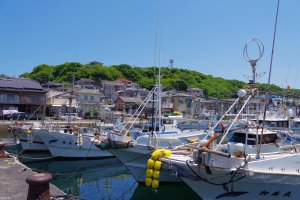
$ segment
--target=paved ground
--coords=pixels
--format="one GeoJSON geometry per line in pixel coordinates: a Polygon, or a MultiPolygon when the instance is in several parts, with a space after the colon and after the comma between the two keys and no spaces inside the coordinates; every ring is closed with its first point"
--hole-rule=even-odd
{"type": "MultiPolygon", "coordinates": [[[[26,177],[34,173],[31,169],[28,168],[17,160],[16,158],[12,157],[8,158],[0,158],[0,200],[22,200],[27,199],[28,188],[28,184],[26,182],[26,177]]],[[[50,185],[50,190],[51,196],[56,197],[65,195],[63,192],[53,185],[50,185]]],[[[56,198],[59,199],[67,199],[65,198],[56,198]]]]}

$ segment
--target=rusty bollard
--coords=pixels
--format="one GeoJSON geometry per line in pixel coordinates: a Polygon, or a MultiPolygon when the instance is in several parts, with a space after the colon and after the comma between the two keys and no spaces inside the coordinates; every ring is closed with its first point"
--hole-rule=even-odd
{"type": "Polygon", "coordinates": [[[5,147],[6,143],[2,142],[0,142],[0,157],[4,157],[5,155],[5,147]]]}
{"type": "Polygon", "coordinates": [[[45,173],[36,173],[38,174],[33,174],[28,176],[26,179],[26,181],[29,185],[28,193],[27,196],[27,200],[50,200],[50,190],[49,183],[52,178],[53,177],[49,174],[45,173]]]}

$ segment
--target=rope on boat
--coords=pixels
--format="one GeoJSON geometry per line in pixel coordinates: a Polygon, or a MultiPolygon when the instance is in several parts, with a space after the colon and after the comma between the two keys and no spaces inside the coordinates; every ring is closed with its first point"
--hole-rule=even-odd
{"type": "Polygon", "coordinates": [[[236,182],[244,178],[245,177],[247,176],[245,175],[244,175],[236,179],[233,178],[237,175],[237,173],[240,169],[243,166],[238,167],[233,173],[229,181],[222,183],[216,183],[209,181],[209,179],[201,177],[199,174],[194,171],[190,165],[189,164],[187,159],[186,163],[188,167],[195,176],[201,180],[209,184],[211,184],[217,186],[222,186],[224,187],[229,184],[232,183],[236,182]]]}

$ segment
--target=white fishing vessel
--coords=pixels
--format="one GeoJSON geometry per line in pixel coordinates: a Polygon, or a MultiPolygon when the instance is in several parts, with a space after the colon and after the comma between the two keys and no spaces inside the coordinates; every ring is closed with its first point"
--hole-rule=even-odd
{"type": "Polygon", "coordinates": [[[260,126],[250,121],[246,127],[241,127],[233,132],[233,135],[228,143],[223,143],[233,124],[238,118],[242,111],[253,94],[253,90],[247,98],[239,97],[239,101],[245,101],[241,109],[222,137],[219,143],[215,143],[216,136],[206,141],[202,141],[201,145],[196,147],[189,145],[184,146],[194,150],[188,155],[174,154],[169,158],[162,158],[164,164],[173,169],[175,173],[203,199],[276,199],[298,199],[300,193],[298,189],[300,185],[300,160],[299,145],[282,140],[281,136],[278,132],[266,129],[264,126],[260,126]]]}
{"type": "Polygon", "coordinates": [[[94,131],[90,129],[86,128],[72,129],[71,128],[64,131],[53,129],[47,129],[41,130],[37,133],[40,137],[49,150],[52,156],[55,157],[74,158],[72,159],[79,158],[99,159],[110,158],[114,156],[108,151],[105,149],[109,146],[103,142],[103,140],[100,135],[96,136],[94,131]]]}
{"type": "Polygon", "coordinates": [[[48,148],[47,147],[41,139],[39,135],[37,134],[40,130],[44,128],[41,124],[37,123],[32,124],[23,124],[23,122],[16,122],[16,124],[15,125],[10,128],[12,128],[12,132],[18,139],[22,147],[23,151],[28,152],[43,152],[48,151],[48,148]]]}

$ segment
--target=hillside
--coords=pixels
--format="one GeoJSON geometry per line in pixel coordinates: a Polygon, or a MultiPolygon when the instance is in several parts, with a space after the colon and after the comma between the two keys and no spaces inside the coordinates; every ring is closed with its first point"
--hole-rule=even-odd
{"type": "MultiPolygon", "coordinates": [[[[100,64],[82,64],[73,62],[71,63],[68,62],[63,64],[52,66],[44,64],[34,67],[32,72],[21,74],[20,77],[30,78],[38,81],[41,83],[48,81],[50,76],[51,82],[71,82],[71,78],[74,74],[76,80],[83,78],[88,78],[98,82],[102,80],[114,80],[121,77],[131,80],[140,84],[144,88],[151,89],[153,86],[154,69],[153,67],[133,67],[125,64],[109,66],[104,66],[100,64]]],[[[214,77],[210,75],[206,75],[199,72],[185,69],[170,69],[162,66],[161,70],[162,78],[161,80],[163,87],[170,89],[174,89],[178,91],[186,91],[187,88],[192,87],[204,89],[204,93],[207,97],[226,98],[234,97],[239,88],[248,88],[247,83],[237,80],[228,80],[218,77],[214,77]]],[[[272,93],[281,94],[286,94],[287,91],[275,85],[268,86],[267,84],[257,84],[260,89],[265,90],[272,91],[272,93]]],[[[293,93],[299,95],[299,90],[293,90],[293,93]]],[[[155,71],[157,75],[157,68],[155,71]]]]}

